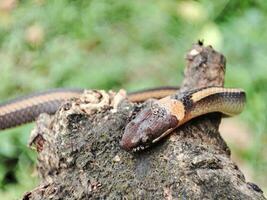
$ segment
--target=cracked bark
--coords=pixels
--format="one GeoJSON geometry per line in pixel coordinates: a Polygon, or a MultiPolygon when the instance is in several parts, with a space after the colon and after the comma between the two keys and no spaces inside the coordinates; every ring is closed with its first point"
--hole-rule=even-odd
{"type": "MultiPolygon", "coordinates": [[[[165,199],[265,199],[260,188],[252,183],[247,183],[243,174],[235,163],[230,159],[230,151],[218,131],[221,118],[220,114],[214,113],[199,117],[180,127],[169,136],[148,150],[135,154],[128,153],[120,148],[119,143],[125,126],[136,112],[142,108],[142,104],[137,105],[124,100],[113,108],[116,101],[114,94],[95,91],[91,91],[79,99],[72,100],[63,105],[54,116],[41,115],[32,134],[31,145],[37,146],[38,154],[38,161],[37,166],[41,181],[40,185],[24,195],[24,199],[165,199]]],[[[182,91],[207,86],[223,86],[225,70],[225,59],[223,55],[217,52],[210,46],[206,47],[199,43],[193,46],[186,56],[187,64],[185,75],[181,88],[182,91]]]]}

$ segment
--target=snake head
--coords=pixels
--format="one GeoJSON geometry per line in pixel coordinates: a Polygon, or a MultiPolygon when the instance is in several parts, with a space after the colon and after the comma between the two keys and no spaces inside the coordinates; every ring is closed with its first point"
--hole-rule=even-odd
{"type": "Polygon", "coordinates": [[[167,131],[177,126],[178,122],[177,118],[170,113],[166,108],[156,103],[152,103],[152,104],[148,106],[142,110],[137,114],[136,118],[129,123],[127,125],[120,143],[121,147],[127,151],[136,151],[144,149],[148,147],[167,131]]]}

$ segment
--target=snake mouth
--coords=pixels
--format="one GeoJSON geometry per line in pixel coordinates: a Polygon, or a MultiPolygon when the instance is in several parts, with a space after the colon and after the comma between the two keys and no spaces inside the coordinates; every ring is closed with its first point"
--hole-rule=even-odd
{"type": "Polygon", "coordinates": [[[150,141],[145,143],[140,144],[137,146],[131,149],[133,150],[130,150],[134,153],[138,153],[139,152],[147,149],[154,145],[156,143],[169,134],[173,131],[174,131],[175,128],[170,128],[158,137],[153,140],[150,141]]]}

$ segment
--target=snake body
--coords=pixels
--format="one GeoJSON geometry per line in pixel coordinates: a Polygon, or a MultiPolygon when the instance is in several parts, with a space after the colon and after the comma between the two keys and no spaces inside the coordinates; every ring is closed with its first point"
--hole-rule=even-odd
{"type": "MultiPolygon", "coordinates": [[[[14,127],[34,121],[38,116],[42,113],[54,114],[65,101],[70,99],[79,97],[83,93],[84,89],[69,89],[59,88],[33,94],[9,100],[0,104],[0,130],[14,127]]],[[[143,90],[136,92],[132,92],[127,95],[128,99],[133,102],[142,102],[150,98],[160,99],[164,97],[175,93],[179,88],[177,87],[160,87],[151,89],[143,90]]]]}
{"type": "MultiPolygon", "coordinates": [[[[133,102],[142,102],[150,98],[156,99],[151,101],[149,105],[140,111],[137,115],[126,127],[120,143],[121,147],[128,151],[135,151],[146,148],[168,134],[181,125],[198,116],[213,112],[220,112],[227,116],[239,114],[243,109],[245,102],[245,92],[241,89],[233,89],[218,87],[212,87],[202,88],[181,93],[177,92],[178,87],[163,87],[135,92],[127,94],[128,99],[133,102]]],[[[10,128],[33,121],[42,113],[52,114],[56,112],[63,102],[72,98],[78,97],[83,93],[84,89],[56,89],[48,91],[34,94],[10,100],[4,103],[0,104],[0,130],[10,128]]]]}
{"type": "Polygon", "coordinates": [[[196,117],[209,113],[216,112],[220,112],[227,116],[232,116],[240,113],[243,109],[246,97],[245,92],[241,89],[230,89],[219,87],[208,87],[176,94],[154,101],[149,105],[138,113],[135,119],[134,119],[126,126],[125,131],[120,144],[126,151],[137,151],[148,147],[170,133],[176,128],[196,117]]]}

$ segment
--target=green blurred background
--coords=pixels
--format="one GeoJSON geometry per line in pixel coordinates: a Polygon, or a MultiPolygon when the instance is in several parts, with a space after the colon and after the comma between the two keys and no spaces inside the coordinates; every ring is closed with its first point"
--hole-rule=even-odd
{"type": "MultiPolygon", "coordinates": [[[[266,103],[267,95],[267,2],[263,0],[255,0],[231,1],[224,0],[212,1],[204,0],[200,1],[150,0],[138,0],[132,1],[116,0],[0,0],[0,97],[1,101],[24,94],[57,87],[119,89],[124,88],[130,91],[145,88],[166,85],[179,85],[183,76],[184,61],[185,54],[198,39],[203,39],[205,44],[210,44],[217,50],[223,53],[227,59],[226,86],[244,88],[248,96],[248,103],[245,111],[226,125],[226,140],[232,151],[234,160],[238,163],[248,181],[256,182],[267,194],[267,125],[265,116],[267,111],[266,103]],[[227,131],[232,133],[227,138],[227,131]]],[[[26,146],[32,124],[13,129],[0,132],[0,196],[4,199],[17,199],[25,192],[35,187],[38,183],[37,173],[35,168],[36,154],[26,146]]]]}

